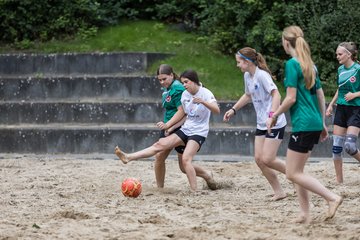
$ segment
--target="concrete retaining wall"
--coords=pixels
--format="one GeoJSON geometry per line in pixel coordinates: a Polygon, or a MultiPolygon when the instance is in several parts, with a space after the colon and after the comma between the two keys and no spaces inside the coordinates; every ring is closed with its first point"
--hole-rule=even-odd
{"type": "MultiPolygon", "coordinates": [[[[168,55],[153,53],[108,53],[80,54],[73,53],[69,54],[0,54],[0,153],[34,153],[38,154],[65,153],[83,154],[90,153],[113,153],[114,147],[118,145],[130,152],[138,150],[149,146],[157,140],[159,135],[159,130],[155,127],[155,123],[163,119],[163,111],[160,100],[161,92],[160,85],[154,76],[146,76],[145,71],[149,64],[168,55]]],[[[256,119],[254,107],[250,104],[245,107],[227,124],[222,121],[224,113],[234,105],[236,101],[219,101],[221,115],[212,115],[209,135],[199,154],[210,155],[220,155],[233,154],[243,156],[252,156],[254,151],[254,133],[256,126],[256,119]]],[[[331,157],[331,139],[314,149],[313,156],[320,157],[331,157]]],[[[283,157],[286,151],[290,127],[286,132],[284,142],[281,146],[279,153],[283,157]]],[[[327,121],[331,125],[331,118],[327,121]]]]}
{"type": "Polygon", "coordinates": [[[109,53],[76,53],[54,54],[0,54],[0,75],[49,75],[53,74],[57,75],[86,74],[106,74],[125,73],[142,72],[155,61],[164,58],[170,54],[138,52],[134,53],[128,52],[113,52],[109,53]]]}

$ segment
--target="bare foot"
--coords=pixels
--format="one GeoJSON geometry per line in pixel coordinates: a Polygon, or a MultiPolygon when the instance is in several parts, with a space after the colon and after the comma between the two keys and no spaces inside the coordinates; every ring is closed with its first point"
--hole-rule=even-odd
{"type": "Polygon", "coordinates": [[[281,193],[283,194],[274,194],[272,198],[270,199],[273,201],[278,201],[283,199],[287,197],[287,194],[285,193],[281,193]]]}
{"type": "Polygon", "coordinates": [[[307,224],[311,223],[311,219],[310,216],[306,215],[308,216],[304,215],[301,215],[293,221],[294,223],[301,224],[307,224]]]}
{"type": "Polygon", "coordinates": [[[216,190],[218,188],[217,185],[216,181],[214,180],[212,172],[210,172],[207,174],[211,177],[205,180],[209,189],[214,190],[216,190]]]}
{"type": "Polygon", "coordinates": [[[336,212],[338,208],[342,203],[343,202],[343,198],[340,196],[339,195],[337,199],[333,201],[329,201],[328,204],[329,205],[328,212],[326,219],[326,220],[330,219],[334,217],[336,212]]]}
{"type": "Polygon", "coordinates": [[[343,184],[343,178],[341,177],[336,177],[336,184],[341,185],[339,184],[343,184]]]}
{"type": "Polygon", "coordinates": [[[117,145],[115,148],[115,153],[121,161],[125,164],[127,164],[129,161],[126,154],[122,151],[120,149],[117,145]]]}

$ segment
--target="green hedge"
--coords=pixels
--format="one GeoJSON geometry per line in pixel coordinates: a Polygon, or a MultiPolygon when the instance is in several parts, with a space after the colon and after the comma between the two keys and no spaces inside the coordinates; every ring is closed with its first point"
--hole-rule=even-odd
{"type": "Polygon", "coordinates": [[[16,47],[29,48],[34,41],[45,41],[53,39],[61,39],[73,36],[83,38],[96,34],[98,28],[111,25],[117,24],[123,19],[154,19],[173,24],[180,30],[191,31],[202,36],[202,40],[206,41],[215,49],[226,54],[234,54],[236,50],[245,46],[250,46],[255,48],[266,56],[269,64],[279,79],[282,79],[283,61],[287,58],[281,46],[281,32],[284,27],[295,24],[303,28],[306,37],[311,47],[314,59],[317,65],[328,95],[332,95],[336,88],[335,81],[338,64],[335,58],[336,45],[344,41],[353,41],[357,42],[360,37],[359,28],[360,22],[359,5],[349,0],[289,0],[281,1],[241,0],[237,1],[233,0],[135,0],[44,0],[40,1],[30,0],[0,0],[0,26],[2,30],[0,42],[11,43],[16,47]]]}

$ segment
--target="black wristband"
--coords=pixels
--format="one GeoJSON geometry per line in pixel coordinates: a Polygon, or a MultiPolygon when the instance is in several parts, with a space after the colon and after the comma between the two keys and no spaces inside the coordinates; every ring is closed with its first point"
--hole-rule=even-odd
{"type": "Polygon", "coordinates": [[[236,115],[236,111],[235,108],[232,107],[231,110],[233,110],[234,114],[235,115],[236,115]]]}

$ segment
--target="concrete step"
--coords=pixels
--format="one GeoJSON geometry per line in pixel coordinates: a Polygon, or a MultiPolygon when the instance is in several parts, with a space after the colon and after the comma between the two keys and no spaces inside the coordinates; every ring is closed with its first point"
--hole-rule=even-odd
{"type": "MultiPolygon", "coordinates": [[[[25,101],[10,101],[0,102],[0,124],[14,124],[35,123],[39,124],[56,123],[96,123],[100,124],[104,123],[155,123],[163,120],[163,109],[160,101],[156,101],[153,99],[147,99],[141,98],[126,100],[121,100],[115,101],[111,99],[91,98],[93,99],[81,99],[78,101],[63,100],[25,101]]],[[[231,120],[230,124],[243,125],[254,125],[256,122],[255,112],[252,105],[248,105],[231,120]]],[[[216,123],[222,123],[224,114],[235,102],[219,102],[221,114],[217,115],[212,115],[211,122],[216,123]]]]}
{"type": "MultiPolygon", "coordinates": [[[[76,101],[70,99],[29,101],[8,101],[0,102],[0,124],[23,124],[27,123],[31,124],[66,123],[93,123],[97,124],[114,123],[155,123],[163,120],[163,109],[161,103],[158,99],[147,99],[139,98],[130,98],[126,100],[121,99],[117,100],[110,98],[97,98],[79,99],[76,101]]],[[[229,125],[240,126],[256,126],[256,114],[252,104],[249,104],[244,107],[230,120],[229,125]]],[[[218,101],[221,112],[219,115],[211,114],[210,123],[222,123],[224,113],[235,104],[235,101],[218,101]]],[[[328,125],[332,125],[332,117],[326,119],[328,125]]],[[[288,126],[291,126],[291,121],[287,112],[288,126]]]]}
{"type": "MultiPolygon", "coordinates": [[[[117,144],[126,151],[131,152],[139,150],[151,145],[158,139],[159,131],[154,124],[140,124],[135,124],[43,124],[0,125],[0,153],[34,153],[38,154],[53,153],[74,153],[78,154],[99,153],[112,153],[117,144]]],[[[255,129],[251,126],[236,127],[225,124],[212,124],[208,137],[199,153],[207,155],[228,154],[234,154],[242,156],[253,156],[254,152],[254,137],[255,129]]],[[[331,157],[332,140],[330,139],[315,147],[312,156],[315,157],[331,157]]],[[[287,129],[284,140],[279,150],[279,156],[285,156],[289,137],[289,129],[287,129]]]]}
{"type": "Polygon", "coordinates": [[[161,88],[158,80],[151,76],[137,75],[118,75],[76,76],[64,76],[42,77],[26,77],[22,76],[10,77],[5,77],[0,75],[0,100],[7,101],[27,101],[48,100],[57,99],[55,100],[65,99],[68,101],[78,101],[84,98],[115,99],[154,98],[158,99],[161,94],[161,88]]]}
{"type": "Polygon", "coordinates": [[[96,53],[81,53],[47,54],[0,54],[0,75],[54,75],[88,74],[106,74],[125,73],[144,72],[155,61],[169,56],[171,54],[138,52],[117,52],[103,53],[100,52],[96,53]]]}
{"type": "MultiPolygon", "coordinates": [[[[67,54],[0,54],[0,135],[0,153],[27,153],[46,154],[57,153],[90,154],[95,153],[112,154],[115,146],[118,145],[130,152],[142,149],[152,144],[158,139],[159,131],[154,124],[164,117],[160,101],[161,92],[160,85],[154,76],[145,76],[147,67],[153,62],[170,55],[154,53],[71,53],[67,54]]],[[[253,146],[256,121],[255,112],[251,103],[239,111],[229,124],[223,124],[222,119],[223,115],[236,101],[219,101],[221,114],[212,116],[210,133],[199,154],[204,155],[228,155],[253,156],[254,146],[253,146]]],[[[316,157],[331,157],[331,140],[316,147],[312,156],[316,157]]],[[[280,149],[279,154],[284,156],[286,151],[289,132],[285,136],[285,140],[280,149]]]]}

